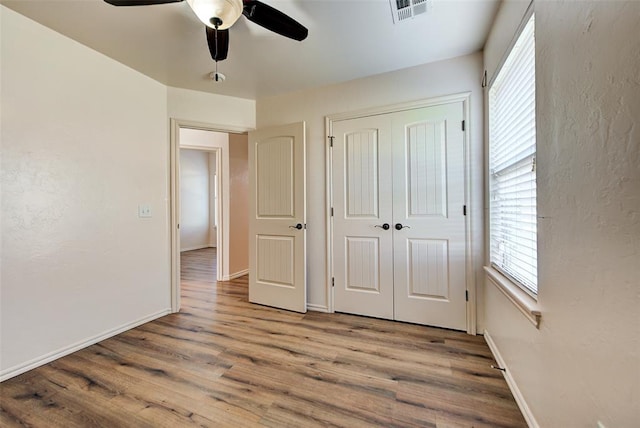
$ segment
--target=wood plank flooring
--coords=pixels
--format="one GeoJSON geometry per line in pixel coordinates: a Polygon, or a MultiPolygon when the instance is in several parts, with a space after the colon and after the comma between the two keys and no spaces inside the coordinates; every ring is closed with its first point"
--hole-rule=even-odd
{"type": "Polygon", "coordinates": [[[215,283],[215,249],[184,252],[182,260],[182,311],[159,319],[1,383],[0,426],[69,427],[316,427],[522,427],[526,424],[501,374],[489,367],[493,361],[489,350],[482,338],[445,330],[341,314],[306,313],[298,314],[250,304],[247,300],[247,276],[228,282],[215,283]]]}

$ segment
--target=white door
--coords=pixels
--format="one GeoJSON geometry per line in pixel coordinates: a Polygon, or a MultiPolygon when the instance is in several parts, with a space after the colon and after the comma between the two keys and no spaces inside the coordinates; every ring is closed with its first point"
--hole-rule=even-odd
{"type": "Polygon", "coordinates": [[[250,207],[251,213],[249,224],[250,254],[249,267],[249,302],[300,312],[306,312],[306,233],[305,190],[305,124],[303,122],[290,125],[249,132],[250,207]]]}
{"type": "Polygon", "coordinates": [[[393,178],[394,274],[394,311],[396,320],[462,330],[466,330],[466,226],[463,209],[465,204],[464,135],[462,130],[463,104],[460,102],[396,113],[393,118],[394,174],[393,178]]]}
{"type": "Polygon", "coordinates": [[[465,188],[463,117],[463,103],[454,103],[362,118],[333,122],[334,145],[332,152],[332,165],[334,308],[338,311],[462,330],[466,330],[466,283],[465,224],[463,212],[465,188]]]}
{"type": "Polygon", "coordinates": [[[387,115],[370,117],[334,122],[333,127],[333,190],[334,210],[333,229],[334,306],[336,311],[393,319],[393,299],[392,206],[387,200],[392,190],[391,120],[387,115]]]}

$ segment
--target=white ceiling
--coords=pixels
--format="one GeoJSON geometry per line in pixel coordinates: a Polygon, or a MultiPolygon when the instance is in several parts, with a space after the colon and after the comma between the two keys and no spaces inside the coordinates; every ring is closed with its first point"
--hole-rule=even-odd
{"type": "Polygon", "coordinates": [[[230,44],[228,58],[218,64],[218,69],[228,77],[224,83],[215,83],[208,77],[215,67],[207,47],[204,26],[195,16],[186,2],[142,7],[113,7],[100,0],[1,0],[2,4],[141,72],[167,85],[220,94],[253,99],[340,82],[472,53],[482,49],[500,0],[434,0],[428,13],[397,24],[393,23],[391,8],[388,0],[261,0],[298,20],[310,30],[306,41],[297,42],[269,32],[241,17],[230,30],[230,44]]]}

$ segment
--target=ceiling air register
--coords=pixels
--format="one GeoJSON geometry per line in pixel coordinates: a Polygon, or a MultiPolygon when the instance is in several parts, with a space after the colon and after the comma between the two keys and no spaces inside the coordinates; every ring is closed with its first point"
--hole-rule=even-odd
{"type": "Polygon", "coordinates": [[[394,24],[414,18],[416,16],[427,13],[431,5],[431,0],[390,0],[394,24]]]}

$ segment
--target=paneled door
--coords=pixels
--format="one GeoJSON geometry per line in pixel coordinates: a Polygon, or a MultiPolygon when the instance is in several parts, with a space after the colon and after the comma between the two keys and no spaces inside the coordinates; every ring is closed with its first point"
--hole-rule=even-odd
{"type": "Polygon", "coordinates": [[[256,303],[299,312],[306,312],[306,264],[305,125],[305,122],[249,132],[250,197],[249,244],[249,302],[256,303]]]}
{"type": "Polygon", "coordinates": [[[466,223],[464,218],[465,182],[464,133],[462,129],[463,102],[452,103],[354,119],[335,121],[333,125],[332,173],[334,308],[338,311],[462,330],[466,330],[466,223]]]}
{"type": "Polygon", "coordinates": [[[462,128],[463,104],[459,102],[396,113],[393,117],[393,197],[394,311],[396,320],[462,330],[466,330],[466,224],[464,216],[465,188],[464,134],[462,128]]]}
{"type": "Polygon", "coordinates": [[[392,191],[392,172],[391,121],[389,116],[374,116],[335,122],[333,128],[334,133],[333,160],[333,190],[334,212],[333,231],[334,307],[336,311],[371,316],[393,320],[393,284],[392,205],[389,198],[392,191]]]}

